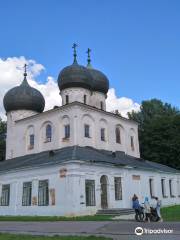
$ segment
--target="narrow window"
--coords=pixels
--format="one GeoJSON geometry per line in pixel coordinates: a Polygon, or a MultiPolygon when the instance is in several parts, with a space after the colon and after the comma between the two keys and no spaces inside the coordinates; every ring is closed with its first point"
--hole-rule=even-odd
{"type": "Polygon", "coordinates": [[[154,196],[154,179],[149,179],[149,183],[150,195],[152,199],[154,196]]]}
{"type": "Polygon", "coordinates": [[[29,149],[33,149],[34,147],[34,134],[30,134],[29,137],[29,149]]]}
{"type": "Polygon", "coordinates": [[[66,139],[70,138],[70,125],[68,124],[64,126],[64,129],[65,133],[64,131],[65,135],[64,138],[66,139]]]}
{"type": "Polygon", "coordinates": [[[166,196],[165,185],[165,179],[161,179],[161,183],[162,193],[163,198],[167,197],[166,196]]]}
{"type": "Polygon", "coordinates": [[[179,198],[180,196],[180,180],[177,180],[177,192],[179,198]]]}
{"type": "Polygon", "coordinates": [[[84,126],[84,136],[88,138],[90,138],[90,126],[86,124],[84,126]]]}
{"type": "Polygon", "coordinates": [[[121,177],[115,177],[114,180],[115,194],[115,200],[122,200],[122,184],[121,177]]]}
{"type": "Polygon", "coordinates": [[[130,139],[131,139],[131,150],[134,151],[134,137],[132,135],[130,139]]]}
{"type": "Polygon", "coordinates": [[[23,185],[23,191],[22,202],[22,206],[31,206],[32,190],[32,182],[24,182],[23,185]]]}
{"type": "Polygon", "coordinates": [[[66,104],[69,104],[69,97],[70,96],[66,95],[66,104]]]}
{"type": "Polygon", "coordinates": [[[101,100],[100,105],[101,110],[104,110],[103,102],[101,100]]]}
{"type": "Polygon", "coordinates": [[[87,96],[85,94],[84,96],[84,104],[86,104],[87,100],[87,96]]]}
{"type": "Polygon", "coordinates": [[[96,205],[95,200],[95,180],[85,180],[85,186],[86,202],[86,206],[94,206],[96,205]]]}
{"type": "Polygon", "coordinates": [[[105,128],[101,128],[101,141],[105,141],[105,128]]]}
{"type": "Polygon", "coordinates": [[[52,138],[52,128],[50,124],[49,123],[46,127],[46,142],[51,142],[52,138]]]}
{"type": "Polygon", "coordinates": [[[116,135],[116,143],[119,143],[120,145],[121,141],[120,131],[119,127],[116,127],[115,133],[116,135]]]}
{"type": "Polygon", "coordinates": [[[49,193],[48,180],[42,180],[40,181],[39,181],[38,196],[38,205],[41,206],[45,206],[49,205],[49,193]]]}
{"type": "Polygon", "coordinates": [[[10,184],[5,184],[7,185],[2,185],[1,201],[1,206],[9,206],[10,198],[10,184]]]}
{"type": "Polygon", "coordinates": [[[173,191],[172,180],[171,178],[169,181],[169,185],[170,197],[174,197],[173,191]]]}

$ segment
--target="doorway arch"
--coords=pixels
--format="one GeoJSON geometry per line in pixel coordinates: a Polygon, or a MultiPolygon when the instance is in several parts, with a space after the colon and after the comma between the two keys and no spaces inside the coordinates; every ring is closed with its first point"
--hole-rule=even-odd
{"type": "Polygon", "coordinates": [[[103,209],[107,209],[108,207],[108,177],[106,175],[102,175],[100,179],[101,189],[101,208],[103,209]]]}

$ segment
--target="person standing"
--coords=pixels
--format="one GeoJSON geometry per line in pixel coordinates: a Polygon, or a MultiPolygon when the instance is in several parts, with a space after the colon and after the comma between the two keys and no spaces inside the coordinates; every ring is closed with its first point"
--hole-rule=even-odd
{"type": "Polygon", "coordinates": [[[145,197],[144,206],[145,217],[145,221],[150,222],[150,218],[151,210],[149,201],[148,197],[145,197]]]}
{"type": "Polygon", "coordinates": [[[163,221],[161,215],[160,211],[161,205],[161,200],[158,199],[158,197],[155,197],[156,203],[156,210],[158,217],[158,221],[162,221],[161,222],[163,221]]]}
{"type": "Polygon", "coordinates": [[[134,194],[132,198],[132,206],[134,210],[135,208],[135,212],[138,213],[140,210],[141,206],[140,206],[138,198],[136,194],[134,194]]]}

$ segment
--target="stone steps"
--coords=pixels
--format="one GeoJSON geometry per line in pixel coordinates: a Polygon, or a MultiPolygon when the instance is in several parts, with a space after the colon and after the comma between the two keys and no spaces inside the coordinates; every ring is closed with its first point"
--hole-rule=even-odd
{"type": "Polygon", "coordinates": [[[110,215],[114,216],[119,215],[127,215],[134,214],[134,209],[128,208],[115,208],[113,209],[101,209],[97,211],[96,215],[110,215]]]}

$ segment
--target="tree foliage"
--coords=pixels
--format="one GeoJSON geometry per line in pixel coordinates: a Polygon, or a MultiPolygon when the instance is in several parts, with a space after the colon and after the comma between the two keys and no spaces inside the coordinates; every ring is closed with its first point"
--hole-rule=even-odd
{"type": "Polygon", "coordinates": [[[141,157],[145,159],[153,161],[167,165],[175,168],[180,169],[180,114],[179,110],[169,104],[168,104],[156,99],[153,99],[149,101],[143,101],[141,107],[140,112],[133,112],[128,114],[129,118],[134,120],[139,123],[139,136],[141,157]]]}
{"type": "Polygon", "coordinates": [[[0,120],[0,161],[6,160],[5,159],[5,151],[6,145],[5,141],[6,137],[6,122],[2,121],[1,117],[0,120]]]}

